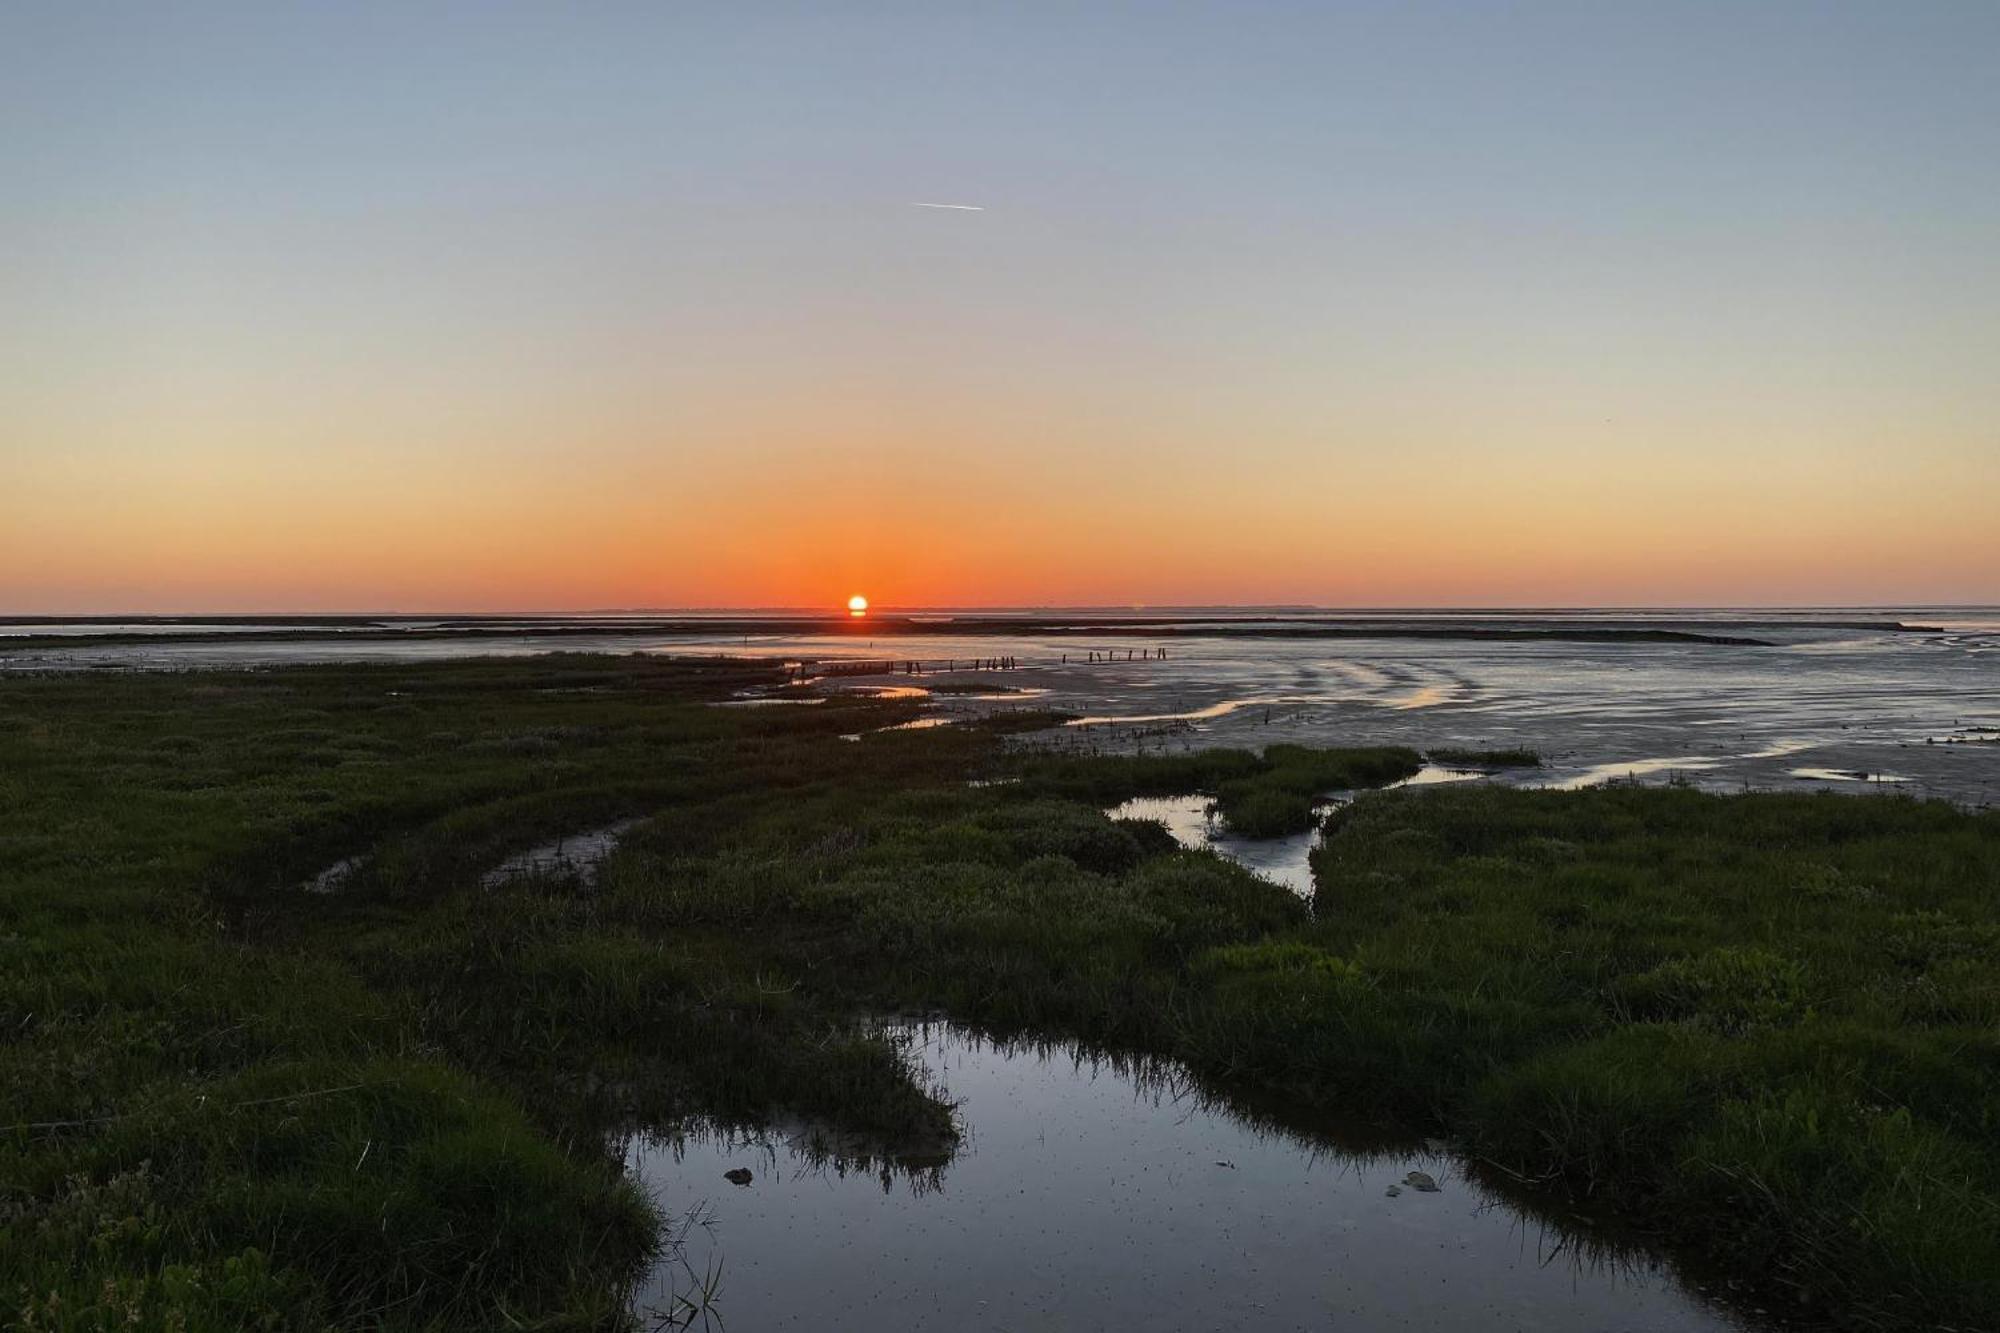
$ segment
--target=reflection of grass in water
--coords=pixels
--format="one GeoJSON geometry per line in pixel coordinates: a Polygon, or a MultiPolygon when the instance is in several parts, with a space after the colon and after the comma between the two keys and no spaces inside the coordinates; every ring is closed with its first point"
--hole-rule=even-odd
{"type": "Polygon", "coordinates": [[[656,1267],[666,1270],[668,1288],[664,1303],[651,1303],[640,1312],[650,1333],[677,1333],[698,1328],[706,1332],[724,1328],[720,1304],[724,1262],[719,1252],[711,1254],[698,1271],[689,1255],[694,1232],[698,1229],[713,1233],[714,1219],[710,1206],[704,1203],[662,1223],[656,1267]]]}
{"type": "Polygon", "coordinates": [[[2000,823],[1938,805],[1799,794],[1723,798],[1674,789],[1369,795],[1337,813],[1316,862],[1320,913],[1217,856],[1172,850],[1157,828],[1113,824],[1094,807],[1128,795],[1206,790],[1293,821],[1292,794],[1415,771],[1408,751],[1069,758],[1010,752],[995,733],[1039,719],[835,740],[916,713],[911,702],[835,700],[813,710],[700,707],[778,675],[742,664],[558,658],[202,675],[0,679],[0,768],[11,805],[1,851],[0,1096],[10,1190],[0,1248],[18,1323],[84,1307],[143,1324],[482,1327],[513,1319],[611,1325],[659,1230],[605,1143],[609,1127],[706,1116],[751,1125],[780,1109],[854,1135],[949,1142],[952,1113],[857,1013],[944,1011],[999,1035],[1041,1033],[1178,1059],[1240,1104],[1271,1097],[1459,1135],[1484,1159],[1615,1203],[1758,1283],[1881,1327],[1983,1323],[2000,1301],[2000,1057],[1994,1057],[2000,823]],[[480,873],[536,842],[640,815],[589,891],[556,875],[480,890],[480,873]],[[293,886],[344,856],[367,858],[336,893],[308,896],[293,886]]]}
{"type": "MultiPolygon", "coordinates": [[[[689,1148],[700,1145],[730,1159],[757,1163],[752,1175],[768,1177],[782,1171],[845,1178],[856,1176],[873,1176],[887,1194],[900,1182],[915,1198],[942,1190],[946,1170],[960,1143],[956,1126],[948,1124],[917,1130],[914,1137],[855,1132],[836,1120],[789,1117],[772,1124],[731,1123],[699,1118],[644,1133],[637,1140],[651,1153],[665,1152],[675,1163],[685,1162],[689,1148]]],[[[923,1070],[911,1070],[921,1083],[923,1070]]]]}
{"type": "MultiPolygon", "coordinates": [[[[1410,1162],[1449,1159],[1482,1194],[1481,1210],[1501,1208],[1520,1231],[1533,1233],[1538,1263],[1561,1263],[1580,1275],[1604,1272],[1641,1273],[1656,1266],[1652,1240],[1627,1230],[1601,1209],[1587,1210],[1575,1199],[1553,1199],[1512,1172],[1464,1155],[1452,1144],[1391,1131],[1378,1124],[1341,1119],[1318,1106],[1200,1077],[1172,1058],[1031,1035],[991,1037],[971,1028],[924,1023],[913,1026],[891,1024],[886,1035],[905,1051],[941,1037],[955,1046],[1068,1071],[1089,1084],[1110,1073],[1129,1086],[1135,1099],[1154,1108],[1171,1107],[1177,1119],[1195,1115],[1227,1119],[1249,1130],[1255,1138],[1279,1142],[1312,1164],[1333,1161],[1347,1174],[1384,1169],[1395,1176],[1410,1162]]],[[[763,1129],[699,1121],[638,1136],[647,1149],[685,1163],[690,1147],[699,1145],[721,1160],[753,1164],[756,1176],[873,1177],[885,1195],[900,1187],[915,1199],[944,1191],[958,1141],[897,1141],[856,1134],[830,1122],[790,1119],[763,1129]]],[[[691,1270],[686,1258],[669,1248],[668,1279],[676,1283],[691,1270]]],[[[931,1080],[919,1061],[911,1071],[939,1100],[949,1102],[949,1089],[931,1080]]]]}

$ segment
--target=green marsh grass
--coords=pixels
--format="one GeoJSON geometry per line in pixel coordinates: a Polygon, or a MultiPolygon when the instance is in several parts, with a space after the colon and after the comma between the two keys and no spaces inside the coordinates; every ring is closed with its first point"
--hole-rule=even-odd
{"type": "Polygon", "coordinates": [[[875,728],[917,716],[917,703],[834,698],[815,708],[711,708],[780,674],[749,663],[557,658],[180,675],[0,677],[0,1309],[20,1327],[355,1328],[619,1327],[631,1282],[671,1235],[618,1169],[621,1136],[688,1117],[743,1124],[803,1115],[842,1141],[950,1147],[957,1125],[869,1015],[940,1012],[1000,1035],[1079,1039],[1106,1050],[1180,1060],[1224,1096],[1302,1103],[1456,1137],[1503,1171],[1609,1206],[1811,1320],[1857,1328],[1990,1327],[2000,1306],[2000,818],[1902,799],[1621,788],[1570,793],[1454,788],[1369,794],[1333,813],[1315,861],[1317,908],[1213,855],[1181,851],[1159,826],[1101,814],[1125,796],[1212,792],[1236,829],[1296,831],[1318,792],[1379,786],[1417,770],[1414,752],[1304,750],[1064,759],[1007,742],[1050,714],[901,733],[875,728]],[[482,889],[481,874],[523,847],[623,819],[639,820],[594,877],[544,872],[482,889]],[[350,856],[361,868],[333,894],[299,886],[350,856]]]}
{"type": "Polygon", "coordinates": [[[1488,749],[1447,748],[1427,750],[1427,757],[1431,762],[1448,767],[1485,768],[1539,767],[1543,761],[1538,753],[1524,748],[1488,749]]]}

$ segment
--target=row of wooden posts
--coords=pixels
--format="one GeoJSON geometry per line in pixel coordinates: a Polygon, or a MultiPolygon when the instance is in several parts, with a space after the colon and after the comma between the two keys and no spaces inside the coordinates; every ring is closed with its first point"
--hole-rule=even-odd
{"type": "MultiPolygon", "coordinates": [[[[1085,659],[1086,663],[1100,663],[1154,660],[1165,660],[1167,651],[1163,648],[1146,648],[1142,649],[1108,650],[1090,650],[1085,659]]],[[[1069,663],[1069,654],[1064,654],[1061,659],[1064,664],[1069,663]]]]}
{"type": "Polygon", "coordinates": [[[814,676],[834,677],[891,674],[921,675],[926,673],[1018,669],[1020,660],[1012,655],[988,658],[920,660],[916,659],[882,659],[800,662],[789,664],[789,672],[795,680],[814,676]]]}

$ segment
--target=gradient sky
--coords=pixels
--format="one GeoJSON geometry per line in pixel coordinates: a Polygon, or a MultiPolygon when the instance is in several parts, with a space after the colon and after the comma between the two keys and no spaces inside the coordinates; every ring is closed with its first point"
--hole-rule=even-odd
{"type": "Polygon", "coordinates": [[[10,4],[0,30],[0,612],[829,604],[863,590],[879,604],[1314,602],[1331,605],[2000,602],[2000,3],[948,4],[10,4]]]}

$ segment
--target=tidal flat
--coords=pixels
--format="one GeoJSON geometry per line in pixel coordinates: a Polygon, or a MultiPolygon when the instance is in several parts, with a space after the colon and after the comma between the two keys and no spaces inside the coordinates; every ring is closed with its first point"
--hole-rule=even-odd
{"type": "Polygon", "coordinates": [[[563,655],[163,673],[0,676],[0,1310],[22,1328],[404,1328],[755,1327],[1154,1326],[1988,1328],[2000,1321],[2000,815],[1903,795],[1401,782],[1425,771],[1418,748],[1287,745],[1137,755],[1057,747],[1046,702],[916,730],[926,700],[825,691],[815,708],[712,708],[785,685],[775,663],[563,655]],[[1309,838],[1310,885],[1282,886],[1149,820],[1106,816],[1134,797],[1211,799],[1238,837],[1309,838]]]}
{"type": "Polygon", "coordinates": [[[535,655],[554,651],[725,654],[793,663],[802,675],[838,675],[859,689],[916,688],[934,694],[940,715],[967,716],[1031,707],[1071,713],[1069,745],[1080,753],[1219,748],[1403,746],[1433,755],[1534,753],[1543,771],[1505,776],[1511,785],[1590,784],[1631,776],[1713,790],[1851,788],[1858,780],[1969,805],[2000,806],[2000,676],[2000,608],[1900,607],[1862,611],[1780,610],[1399,612],[944,613],[819,617],[793,615],[374,618],[54,624],[0,621],[0,671],[179,669],[535,655]],[[976,661],[1008,663],[1007,670],[951,671],[976,661]]]}

